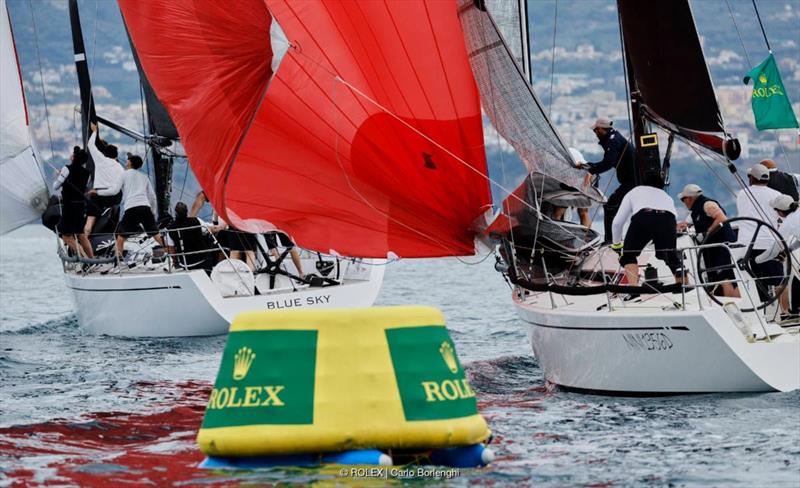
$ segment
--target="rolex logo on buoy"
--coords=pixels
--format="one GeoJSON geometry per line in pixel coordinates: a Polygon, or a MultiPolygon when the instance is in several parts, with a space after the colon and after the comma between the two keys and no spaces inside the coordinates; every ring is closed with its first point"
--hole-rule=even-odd
{"type": "Polygon", "coordinates": [[[450,371],[454,374],[458,372],[458,364],[452,347],[447,341],[443,341],[440,346],[439,351],[445,363],[450,371]]]}
{"type": "Polygon", "coordinates": [[[242,347],[237,352],[234,357],[233,379],[238,381],[245,378],[256,356],[256,354],[248,347],[242,347]]]}

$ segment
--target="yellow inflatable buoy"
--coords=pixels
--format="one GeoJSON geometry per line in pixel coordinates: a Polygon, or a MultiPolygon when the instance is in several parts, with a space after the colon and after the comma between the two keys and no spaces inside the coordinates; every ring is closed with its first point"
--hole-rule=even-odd
{"type": "Polygon", "coordinates": [[[486,423],[478,413],[475,395],[467,380],[440,311],[422,305],[352,309],[300,310],[244,313],[232,323],[215,385],[210,396],[198,439],[201,451],[208,456],[256,456],[330,452],[359,449],[432,449],[471,445],[485,441],[491,435],[486,423]]]}

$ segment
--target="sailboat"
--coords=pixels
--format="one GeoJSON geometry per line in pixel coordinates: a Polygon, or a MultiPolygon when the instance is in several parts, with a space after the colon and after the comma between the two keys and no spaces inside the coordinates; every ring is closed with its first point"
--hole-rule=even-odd
{"type": "MultiPolygon", "coordinates": [[[[120,217],[118,208],[113,207],[99,217],[91,238],[96,253],[93,258],[70,255],[63,247],[58,252],[63,262],[66,285],[74,294],[79,324],[87,333],[134,337],[201,336],[225,334],[232,319],[242,311],[308,308],[371,306],[376,299],[382,282],[386,260],[344,256],[328,250],[320,252],[299,251],[299,270],[288,247],[279,247],[277,251],[269,251],[265,235],[254,236],[255,269],[229,255],[227,249],[210,232],[206,239],[206,247],[199,250],[177,249],[173,255],[166,255],[147,234],[130,237],[125,245],[126,265],[117,265],[113,249],[113,236],[120,217]],[[209,256],[221,255],[221,261],[211,269],[189,266],[193,253],[209,256]]],[[[94,121],[145,144],[153,167],[158,219],[164,225],[170,218],[173,162],[186,158],[181,147],[179,133],[141,70],[140,79],[147,105],[147,133],[142,133],[97,114],[94,105],[77,1],[71,0],[69,4],[75,58],[81,97],[81,121],[84,144],[88,139],[90,122],[94,121]]],[[[189,163],[197,170],[194,160],[203,158],[192,156],[189,163]]],[[[287,215],[298,215],[293,209],[287,208],[287,215]]],[[[137,64],[136,47],[132,47],[137,64]]]]}
{"type": "MultiPolygon", "coordinates": [[[[235,10],[224,4],[205,4],[201,11],[191,2],[120,0],[120,5],[145,73],[176,124],[202,184],[218,211],[238,226],[255,231],[277,227],[291,232],[305,248],[369,257],[424,257],[472,255],[496,248],[498,270],[512,283],[514,304],[530,330],[533,349],[549,381],[567,387],[605,392],[662,393],[791,390],[800,387],[800,353],[797,329],[780,327],[769,312],[776,293],[762,302],[755,292],[757,285],[746,270],[736,270],[744,298],[723,304],[713,300],[703,271],[693,273],[688,286],[662,285],[649,278],[642,288],[619,284],[618,261],[593,230],[554,218],[558,207],[586,207],[603,201],[603,195],[588,182],[531,87],[519,3],[490,0],[352,2],[257,0],[237,2],[235,10]],[[524,178],[517,188],[508,188],[488,174],[482,126],[483,113],[518,155],[524,178]],[[496,213],[492,210],[491,187],[507,195],[496,213]],[[625,303],[615,295],[636,292],[649,298],[625,303]]],[[[652,123],[729,161],[736,158],[737,144],[724,130],[687,2],[647,2],[619,1],[625,31],[628,61],[643,170],[668,173],[669,147],[663,164],[649,128],[652,123]],[[675,52],[696,54],[673,61],[694,70],[707,98],[698,107],[693,100],[675,104],[664,85],[645,75],[651,53],[634,40],[626,19],[653,26],[652,34],[666,36],[653,43],[686,48],[675,52]],[[686,29],[674,29],[652,15],[673,15],[686,29]]],[[[642,266],[651,265],[656,274],[668,274],[664,265],[645,252],[642,266]]],[[[682,241],[687,260],[698,264],[698,248],[686,239],[682,241]]]]}
{"type": "MultiPolygon", "coordinates": [[[[787,282],[791,261],[785,261],[783,283],[774,290],[765,290],[747,267],[750,246],[723,245],[731,255],[741,299],[716,297],[701,250],[706,248],[685,235],[677,242],[685,266],[689,267],[688,285],[668,285],[672,274],[650,249],[638,261],[646,276],[641,288],[624,285],[615,253],[595,245],[569,249],[540,237],[519,244],[519,236],[535,235],[537,230],[520,219],[514,211],[505,211],[509,229],[501,236],[505,273],[513,286],[513,302],[521,318],[526,322],[535,355],[549,383],[588,392],[634,394],[663,394],[720,392],[789,391],[800,388],[800,336],[797,324],[780,324],[775,301],[787,282]],[[643,294],[638,300],[624,301],[627,293],[643,294]]],[[[668,181],[673,140],[680,139],[707,153],[730,169],[737,183],[746,188],[733,163],[740,153],[739,143],[725,130],[688,1],[653,1],[617,0],[632,115],[637,164],[641,176],[654,172],[668,181]],[[656,126],[670,135],[663,160],[660,156],[656,126]]],[[[780,241],[777,231],[759,220],[759,232],[770,232],[780,241]]],[[[538,209],[551,202],[546,193],[540,195],[538,209]]],[[[746,219],[729,219],[734,227],[746,219]]]]}
{"type": "Polygon", "coordinates": [[[5,0],[0,0],[0,72],[0,236],[39,218],[48,205],[48,190],[31,133],[30,122],[14,40],[5,0]]]}

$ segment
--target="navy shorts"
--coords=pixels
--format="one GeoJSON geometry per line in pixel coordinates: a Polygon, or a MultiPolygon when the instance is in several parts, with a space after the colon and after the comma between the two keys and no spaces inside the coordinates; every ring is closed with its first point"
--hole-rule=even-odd
{"type": "Polygon", "coordinates": [[[77,202],[65,202],[62,206],[62,213],[61,218],[57,226],[58,232],[63,235],[69,235],[82,234],[85,221],[85,213],[86,205],[82,200],[77,202]]]}

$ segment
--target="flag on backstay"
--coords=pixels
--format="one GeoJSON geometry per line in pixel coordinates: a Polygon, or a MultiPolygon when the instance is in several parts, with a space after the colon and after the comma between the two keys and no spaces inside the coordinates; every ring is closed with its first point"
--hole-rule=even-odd
{"type": "Polygon", "coordinates": [[[798,128],[798,123],[787,95],[775,60],[771,52],[766,59],[746,74],[743,81],[747,84],[753,79],[752,104],[756,125],[759,130],[787,128],[798,128]]]}

